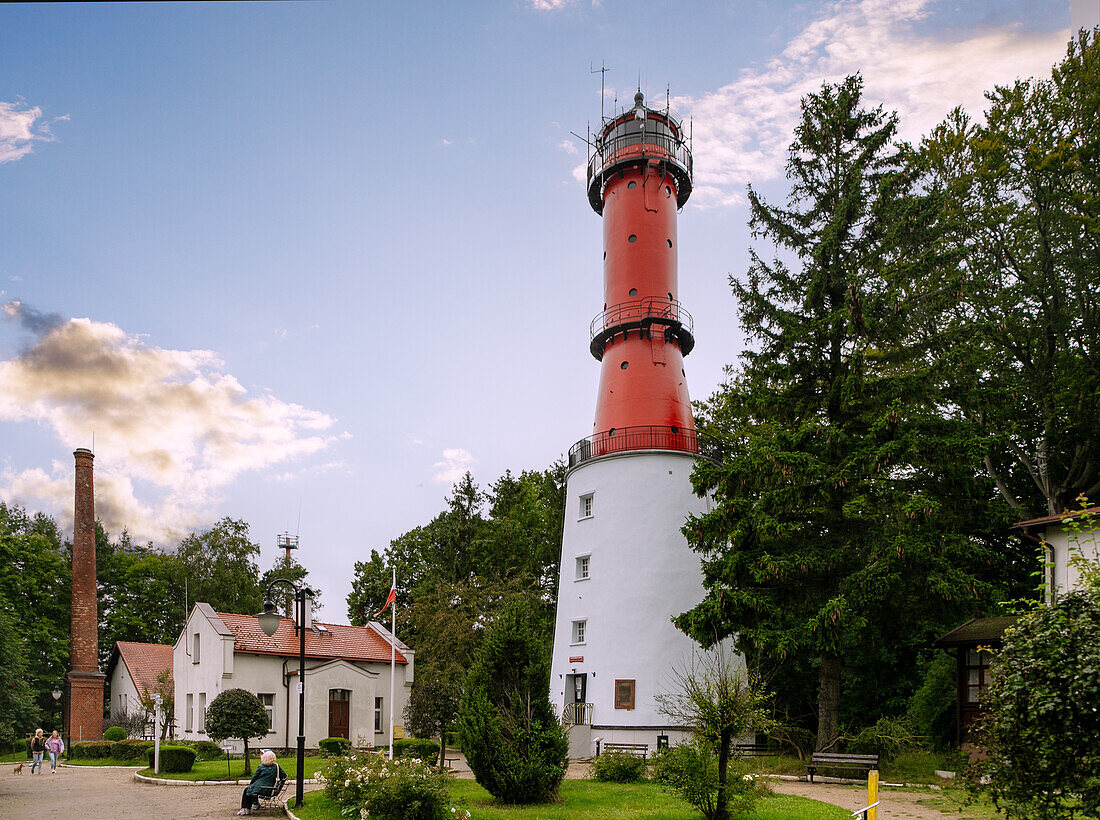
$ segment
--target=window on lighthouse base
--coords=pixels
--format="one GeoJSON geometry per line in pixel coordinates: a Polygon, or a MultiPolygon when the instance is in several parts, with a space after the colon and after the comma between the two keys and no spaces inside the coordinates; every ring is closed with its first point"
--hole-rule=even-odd
{"type": "Polygon", "coordinates": [[[589,493],[584,495],[580,496],[580,513],[579,517],[582,519],[592,517],[593,513],[593,493],[589,493]]]}
{"type": "Polygon", "coordinates": [[[630,710],[634,709],[635,699],[635,680],[619,679],[615,681],[615,709],[626,709],[630,710]]]}
{"type": "Polygon", "coordinates": [[[572,622],[572,644],[581,644],[585,643],[586,625],[586,620],[578,620],[572,622]]]}

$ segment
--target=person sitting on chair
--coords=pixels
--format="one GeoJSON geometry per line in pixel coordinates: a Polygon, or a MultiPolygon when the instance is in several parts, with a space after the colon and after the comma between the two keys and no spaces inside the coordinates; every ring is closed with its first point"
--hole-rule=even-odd
{"type": "Polygon", "coordinates": [[[273,794],[277,782],[287,778],[287,774],[276,762],[276,755],[271,750],[264,750],[261,755],[260,762],[252,776],[250,783],[244,790],[242,797],[241,809],[236,814],[241,815],[249,815],[252,809],[258,807],[258,797],[263,796],[267,797],[273,794]]]}

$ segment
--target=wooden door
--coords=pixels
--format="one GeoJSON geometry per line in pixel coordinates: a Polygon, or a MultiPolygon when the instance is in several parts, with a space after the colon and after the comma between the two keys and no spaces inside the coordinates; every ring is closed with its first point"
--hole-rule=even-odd
{"type": "Polygon", "coordinates": [[[329,691],[329,737],[341,737],[350,739],[350,690],[335,689],[329,691]]]}

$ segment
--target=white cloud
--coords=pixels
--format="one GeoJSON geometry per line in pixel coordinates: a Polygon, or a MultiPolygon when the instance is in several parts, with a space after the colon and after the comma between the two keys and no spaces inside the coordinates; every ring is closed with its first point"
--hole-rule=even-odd
{"type": "Polygon", "coordinates": [[[459,448],[453,448],[442,451],[442,460],[433,464],[434,475],[433,480],[437,482],[452,484],[460,480],[465,473],[476,460],[467,450],[459,448]]]}
{"type": "Polygon", "coordinates": [[[42,119],[42,109],[38,106],[29,106],[24,102],[0,102],[0,164],[19,160],[33,151],[35,142],[48,142],[54,139],[51,129],[52,123],[70,119],[67,115],[48,120],[42,119]]]}
{"type": "Polygon", "coordinates": [[[560,148],[570,155],[574,155],[578,154],[578,149],[573,141],[566,139],[561,142],[558,147],[560,148]]]}
{"type": "MultiPolygon", "coordinates": [[[[251,396],[211,350],[170,350],[151,347],[112,324],[40,314],[14,302],[2,306],[3,313],[36,333],[37,339],[23,354],[0,363],[0,422],[33,422],[46,427],[68,446],[90,446],[94,434],[96,453],[97,514],[112,533],[126,526],[136,538],[170,545],[194,527],[214,517],[221,492],[244,472],[269,470],[275,465],[320,452],[339,438],[326,432],[335,422],[325,414],[280,400],[269,393],[251,396]]],[[[17,473],[9,467],[0,477],[0,495],[15,502],[44,509],[64,521],[71,515],[72,463],[55,463],[48,473],[38,467],[17,473]]]]}
{"type": "Polygon", "coordinates": [[[837,82],[850,74],[861,71],[865,82],[864,102],[900,112],[902,138],[915,140],[927,132],[958,104],[977,117],[984,108],[984,92],[1018,78],[1046,75],[1064,51],[1069,29],[1035,33],[1015,23],[965,31],[939,29],[933,35],[916,31],[916,24],[936,13],[934,0],[862,0],[828,3],[823,14],[808,25],[765,65],[745,70],[730,84],[697,98],[688,96],[673,99],[673,106],[693,119],[696,184],[693,201],[705,207],[743,203],[742,191],[747,182],[759,183],[782,175],[802,96],[821,87],[822,82],[837,82]]]}
{"type": "Polygon", "coordinates": [[[538,11],[557,11],[575,4],[576,0],[529,0],[530,7],[538,11]]]}

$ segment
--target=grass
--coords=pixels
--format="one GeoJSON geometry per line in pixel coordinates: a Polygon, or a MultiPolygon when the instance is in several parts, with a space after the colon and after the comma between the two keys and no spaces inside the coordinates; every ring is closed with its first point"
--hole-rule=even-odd
{"type": "MultiPolygon", "coordinates": [[[[451,797],[456,806],[470,810],[473,820],[615,820],[625,818],[645,820],[699,820],[699,813],[683,801],[665,792],[653,784],[615,784],[584,780],[565,780],[560,787],[561,803],[532,806],[496,806],[491,795],[473,780],[454,780],[451,786],[451,797]]],[[[848,820],[850,812],[835,806],[792,796],[777,795],[759,803],[752,820],[848,820]]],[[[303,806],[293,811],[303,820],[341,820],[340,808],[321,791],[307,793],[303,806]]]]}
{"type": "MultiPolygon", "coordinates": [[[[164,779],[194,781],[213,780],[232,780],[249,779],[244,773],[244,758],[232,758],[228,765],[224,758],[212,760],[196,761],[190,773],[160,773],[157,777],[164,779]]],[[[304,760],[304,776],[308,779],[314,778],[316,771],[324,764],[324,758],[307,756],[304,760]]],[[[296,756],[277,757],[277,762],[287,773],[292,780],[296,777],[296,756]]],[[[252,771],[259,765],[259,756],[250,756],[252,771]]],[[[145,776],[154,776],[151,768],[146,768],[138,773],[145,776]]],[[[124,765],[117,762],[113,762],[117,765],[124,765]]]]}

